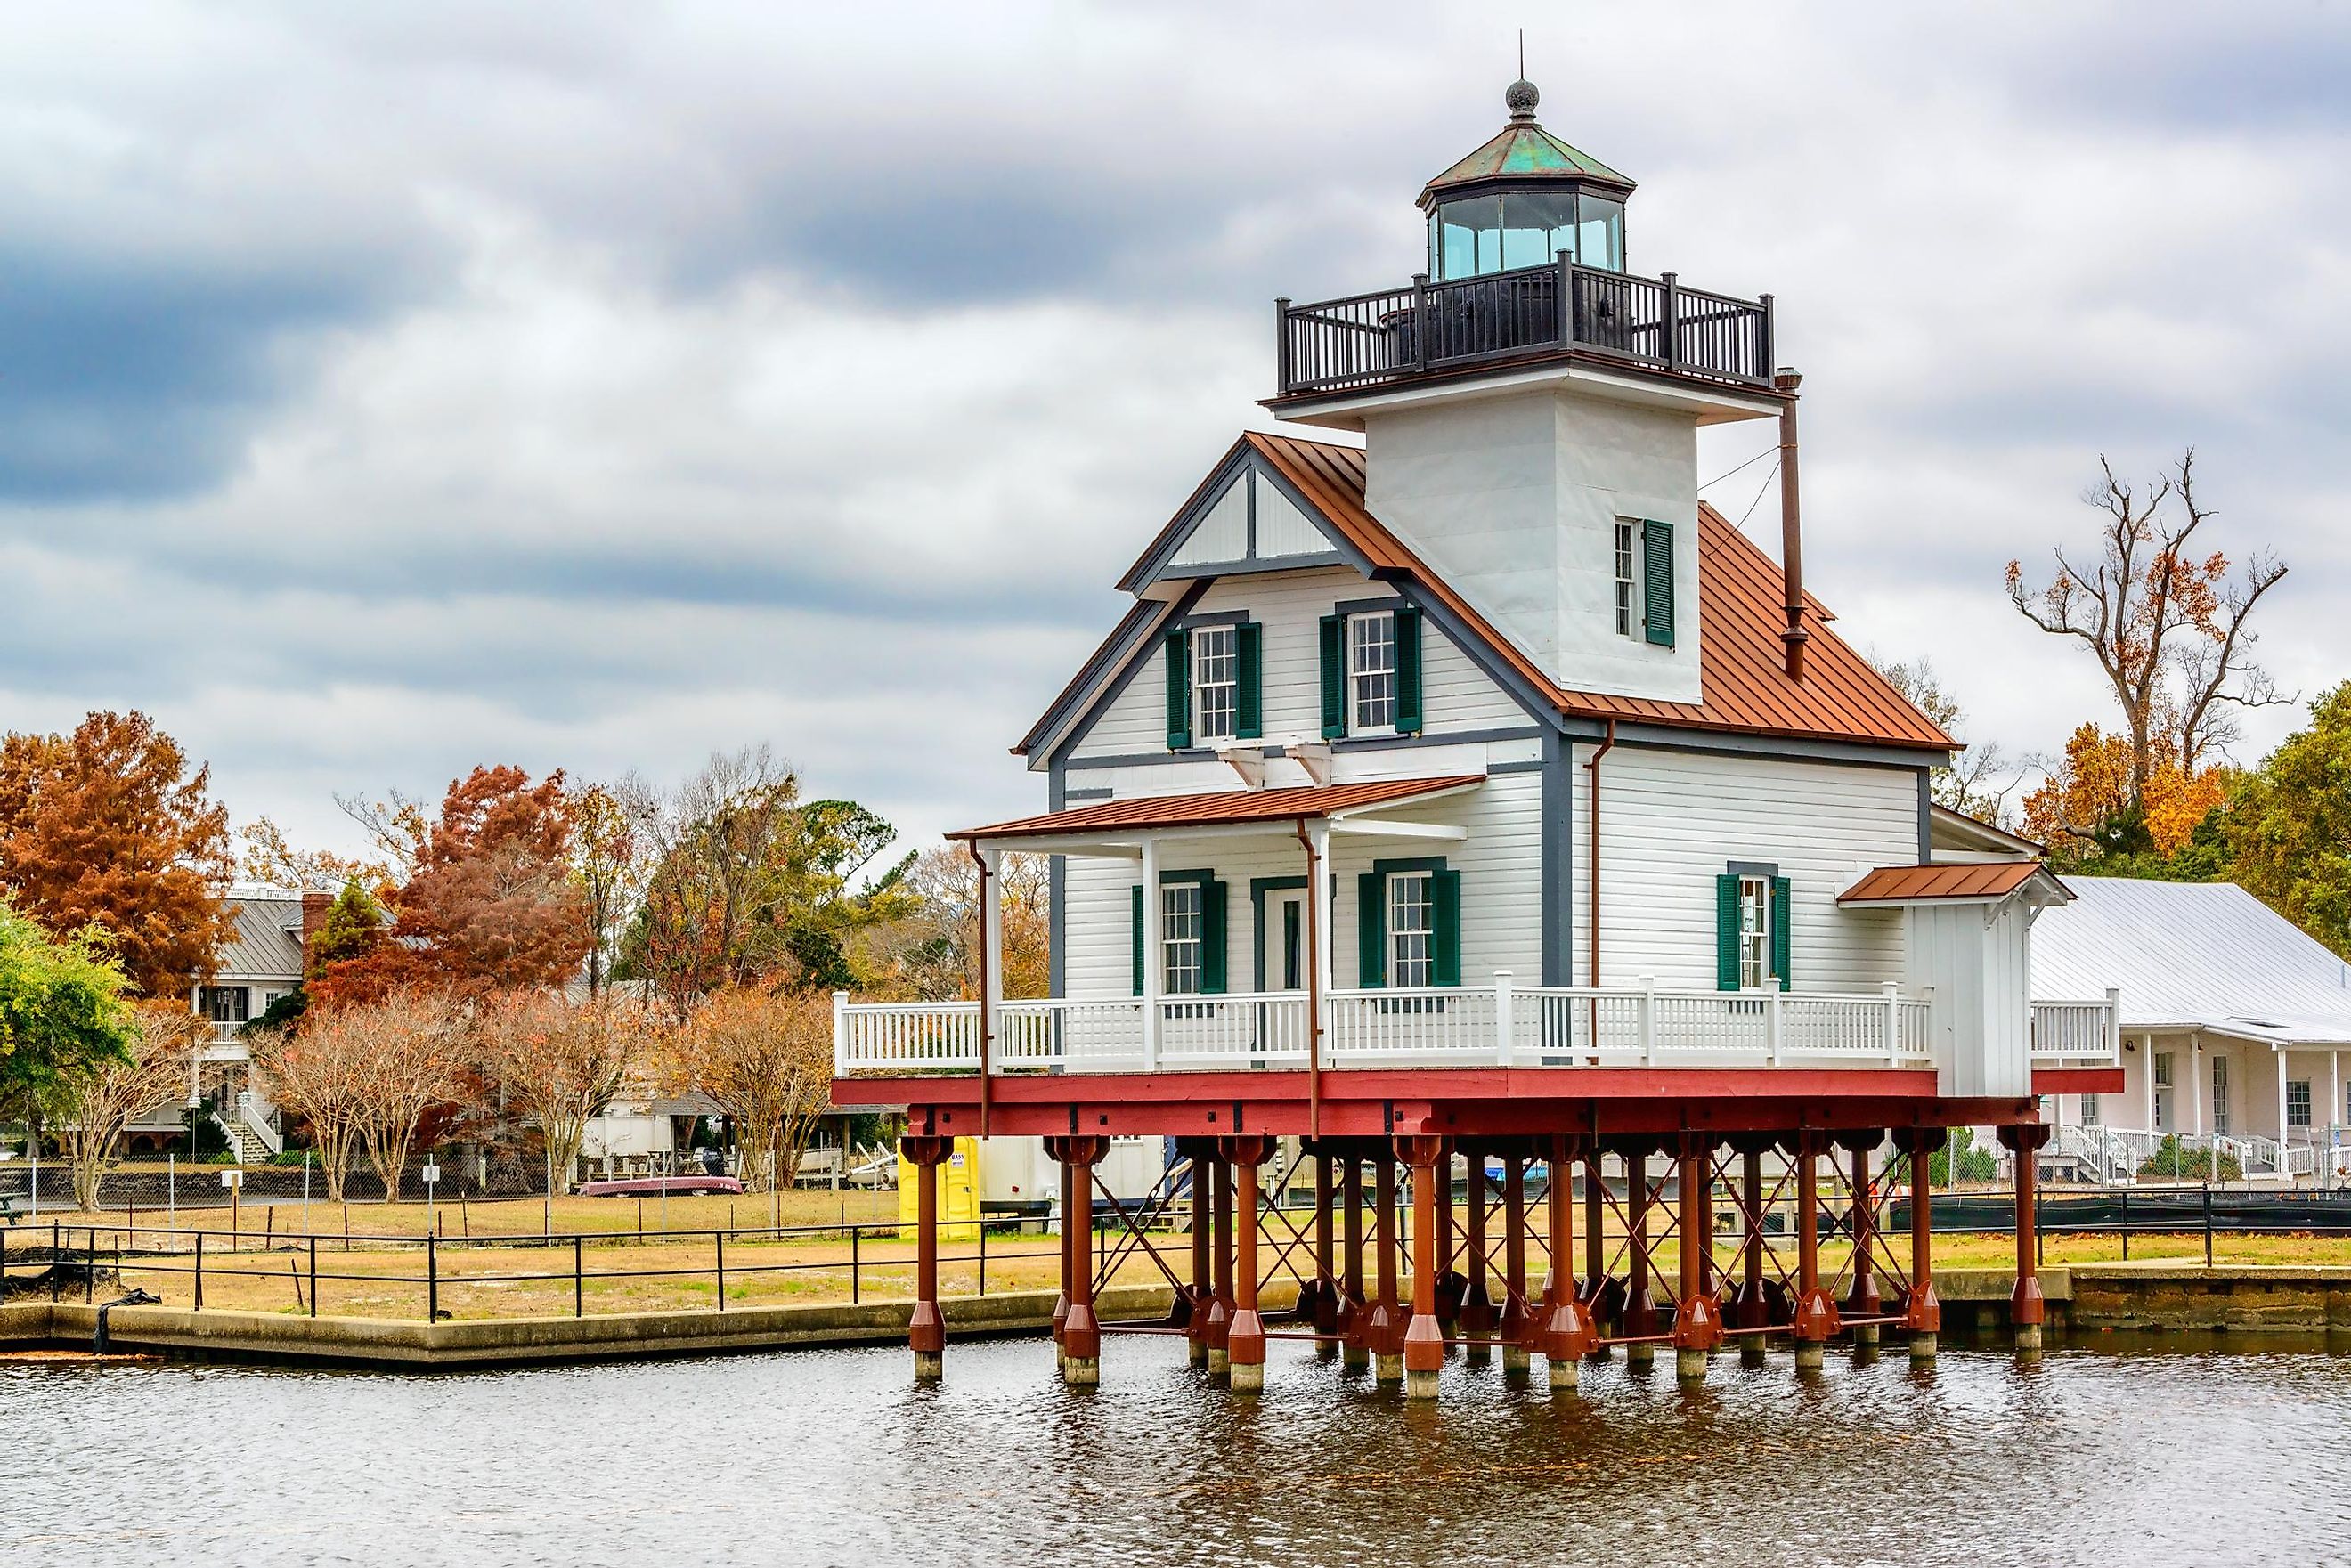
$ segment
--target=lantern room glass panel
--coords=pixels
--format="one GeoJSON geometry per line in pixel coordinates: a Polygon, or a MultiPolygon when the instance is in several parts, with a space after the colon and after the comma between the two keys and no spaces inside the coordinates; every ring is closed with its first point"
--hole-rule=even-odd
{"type": "Polygon", "coordinates": [[[1578,261],[1586,266],[1621,271],[1625,269],[1624,240],[1625,206],[1622,201],[1586,193],[1581,197],[1575,249],[1578,261]]]}

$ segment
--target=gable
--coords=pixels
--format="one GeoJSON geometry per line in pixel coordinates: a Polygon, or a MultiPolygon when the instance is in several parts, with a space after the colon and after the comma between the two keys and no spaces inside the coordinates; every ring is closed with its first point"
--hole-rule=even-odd
{"type": "Polygon", "coordinates": [[[1322,566],[1353,561],[1353,553],[1340,531],[1312,516],[1290,484],[1270,466],[1246,437],[1234,447],[1125,574],[1119,585],[1125,591],[1142,593],[1153,584],[1236,573],[1322,566]]]}

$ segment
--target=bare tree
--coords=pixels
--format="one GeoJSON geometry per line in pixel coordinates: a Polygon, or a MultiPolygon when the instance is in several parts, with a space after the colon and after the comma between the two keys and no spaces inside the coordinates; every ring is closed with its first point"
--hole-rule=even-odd
{"type": "Polygon", "coordinates": [[[424,1111],[459,1092],[465,1020],[459,999],[451,992],[433,988],[413,988],[392,992],[381,1000],[338,1010],[369,1047],[359,1077],[358,1134],[369,1162],[383,1182],[387,1201],[396,1201],[412,1143],[424,1111]]]}
{"type": "MultiPolygon", "coordinates": [[[[2032,768],[2008,759],[1998,742],[1965,743],[1949,765],[1932,769],[1929,788],[1937,804],[2000,827],[2008,814],[2008,797],[2032,768]]],[[[1966,727],[1961,704],[1944,688],[1929,660],[1888,664],[1871,654],[1872,662],[1891,685],[1940,729],[1958,737],[1966,727]]]]}
{"type": "Polygon", "coordinates": [[[492,1000],[475,1022],[485,1068],[515,1104],[541,1129],[554,1170],[567,1178],[575,1167],[589,1121],[601,1113],[625,1085],[641,1055],[648,1030],[643,1008],[607,998],[578,1005],[551,991],[512,992],[492,1000]]]}
{"type": "Polygon", "coordinates": [[[636,963],[679,1021],[687,1018],[696,998],[723,985],[746,983],[783,958],[762,939],[772,927],[772,913],[787,895],[785,844],[792,831],[799,789],[795,774],[764,746],[714,757],[674,791],[649,824],[652,857],[636,963]]]}
{"type": "Polygon", "coordinates": [[[2008,563],[2007,592],[2019,613],[2045,632],[2080,641],[2095,657],[2123,713],[2130,750],[2130,798],[2139,802],[2163,747],[2189,771],[2234,736],[2236,710],[2284,701],[2246,653],[2255,639],[2247,623],[2259,601],[2288,571],[2284,562],[2269,550],[2257,551],[2233,579],[2227,557],[2217,551],[2197,558],[2198,533],[2215,514],[2195,498],[2194,451],[2190,447],[2168,474],[2146,489],[2117,476],[2108,460],[2101,456],[2102,483],[2085,493],[2084,500],[2104,511],[2095,567],[2085,571],[2061,548],[2054,551],[2056,574],[2039,589],[2027,585],[2019,560],[2008,563]]]}
{"type": "MultiPolygon", "coordinates": [[[[938,844],[916,856],[905,880],[914,905],[907,915],[876,932],[870,946],[884,983],[893,992],[922,999],[964,999],[977,996],[980,964],[980,884],[977,868],[963,843],[938,844]]],[[[1002,981],[1007,998],[1045,996],[1050,981],[1050,857],[1013,852],[1000,857],[998,886],[990,891],[1002,906],[1002,981]]]]}
{"type": "Polygon", "coordinates": [[[52,1126],[58,1131],[70,1170],[76,1207],[89,1212],[99,1207],[104,1174],[116,1159],[130,1119],[174,1100],[176,1091],[187,1084],[197,1045],[209,1030],[204,1021],[178,1002],[148,1002],[133,1009],[134,1036],[128,1057],[77,1063],[45,1098],[52,1126]]]}
{"type": "Polygon", "coordinates": [[[281,1029],[259,1030],[248,1039],[251,1053],[278,1104],[307,1124],[330,1203],[343,1202],[345,1179],[359,1145],[367,1095],[365,1086],[375,1040],[373,1023],[362,1008],[345,1008],[308,1011],[298,1033],[281,1029]]]}
{"type": "Polygon", "coordinates": [[[832,1064],[831,1002],[826,996],[734,988],[713,994],[696,1008],[685,1024],[664,1036],[657,1076],[664,1092],[681,1095],[699,1090],[721,1108],[736,1138],[740,1173],[747,1186],[789,1186],[797,1176],[799,1160],[829,1101],[832,1064]]]}
{"type": "Polygon", "coordinates": [[[580,888],[590,935],[587,977],[590,998],[601,995],[610,977],[622,934],[633,915],[651,869],[660,807],[648,785],[632,773],[610,784],[588,784],[569,791],[574,877],[580,888]]]}

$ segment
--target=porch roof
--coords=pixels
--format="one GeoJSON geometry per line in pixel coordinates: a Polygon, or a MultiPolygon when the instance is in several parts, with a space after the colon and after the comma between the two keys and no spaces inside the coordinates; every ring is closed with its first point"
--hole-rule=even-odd
{"type": "Polygon", "coordinates": [[[975,841],[1053,837],[1098,837],[1116,832],[1236,826],[1341,818],[1359,809],[1416,801],[1472,788],[1485,781],[1481,773],[1432,778],[1380,779],[1330,784],[1103,800],[1043,815],[950,832],[947,838],[975,841]]]}
{"type": "Polygon", "coordinates": [[[1837,896],[1841,905],[1890,905],[1949,902],[1998,902],[2023,889],[2039,877],[2045,884],[2042,891],[2050,903],[2069,902],[2073,894],[2037,860],[1982,863],[1922,864],[1876,868],[1837,896]]]}

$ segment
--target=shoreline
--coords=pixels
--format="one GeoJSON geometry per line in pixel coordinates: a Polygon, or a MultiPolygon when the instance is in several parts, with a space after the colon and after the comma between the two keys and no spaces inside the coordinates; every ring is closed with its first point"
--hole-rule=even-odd
{"type": "MultiPolygon", "coordinates": [[[[899,1301],[562,1316],[420,1322],[146,1305],[116,1307],[109,1314],[110,1354],[278,1365],[389,1371],[479,1370],[811,1348],[903,1345],[912,1302],[899,1301]]],[[[2071,1340],[2102,1333],[2305,1336],[2351,1333],[2351,1266],[2231,1265],[2217,1267],[2161,1261],[2050,1267],[2041,1273],[2050,1332],[2071,1340]]],[[[89,1354],[100,1308],[78,1302],[19,1301],[0,1306],[0,1355],[18,1350],[89,1354]]],[[[1043,1335],[1050,1328],[1055,1292],[1041,1291],[948,1298],[942,1302],[952,1343],[957,1339],[1043,1335]]],[[[1947,1335],[1977,1340],[2006,1333],[2012,1270],[1955,1269],[1936,1278],[1947,1335]]],[[[1165,1318],[1173,1293],[1165,1283],[1113,1287],[1098,1302],[1106,1323],[1140,1326],[1165,1318]]],[[[1263,1291],[1269,1311],[1284,1311],[1294,1301],[1295,1286],[1284,1281],[1263,1291]]]]}

